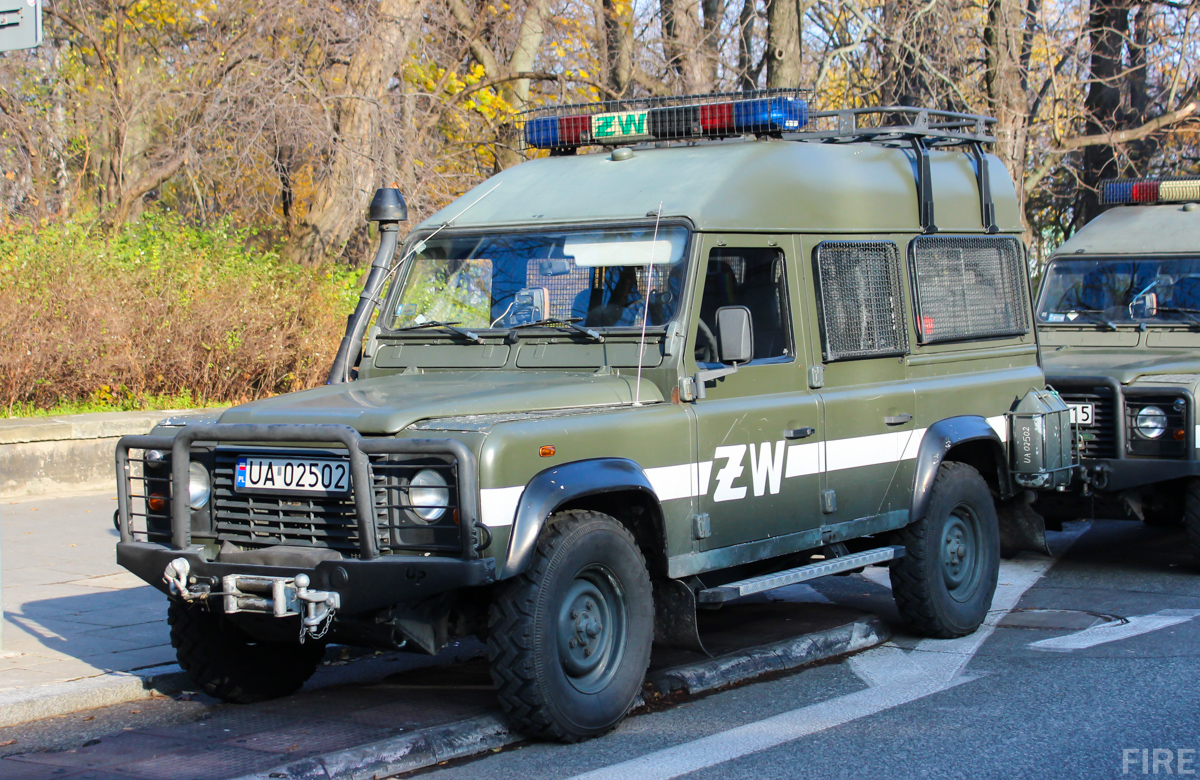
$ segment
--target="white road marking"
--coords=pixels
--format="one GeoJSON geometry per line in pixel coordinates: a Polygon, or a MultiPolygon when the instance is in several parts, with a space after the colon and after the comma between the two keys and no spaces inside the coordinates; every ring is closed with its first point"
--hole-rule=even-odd
{"type": "MultiPolygon", "coordinates": [[[[865,690],[801,708],[579,775],[570,780],[666,780],[749,755],[934,694],[967,681],[961,672],[995,629],[996,623],[1016,605],[1023,594],[1052,566],[1056,559],[1020,559],[1002,563],[1000,580],[988,620],[972,635],[952,640],[922,640],[911,653],[889,644],[851,658],[851,667],[871,686],[865,690]]],[[[1091,525],[1084,522],[1068,533],[1068,547],[1091,525]]]]}
{"type": "Polygon", "coordinates": [[[1042,640],[1030,643],[1028,648],[1041,651],[1068,652],[1089,648],[1102,644],[1122,640],[1187,622],[1200,616],[1200,610],[1167,609],[1150,615],[1130,617],[1126,623],[1105,623],[1067,635],[1042,640]]]}

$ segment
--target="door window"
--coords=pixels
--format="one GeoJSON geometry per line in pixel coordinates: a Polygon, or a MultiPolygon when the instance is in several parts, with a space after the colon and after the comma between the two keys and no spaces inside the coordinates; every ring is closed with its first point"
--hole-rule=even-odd
{"type": "Polygon", "coordinates": [[[750,309],[754,341],[753,362],[778,362],[791,359],[794,353],[792,345],[783,252],[775,247],[743,248],[718,247],[711,251],[706,269],[700,313],[700,334],[697,340],[696,359],[698,363],[718,364],[717,343],[720,336],[716,316],[717,309],[727,306],[744,306],[750,309]]]}

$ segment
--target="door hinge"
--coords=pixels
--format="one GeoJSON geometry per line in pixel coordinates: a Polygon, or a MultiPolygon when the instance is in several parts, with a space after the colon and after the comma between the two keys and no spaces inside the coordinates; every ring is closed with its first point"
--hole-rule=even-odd
{"type": "Polygon", "coordinates": [[[711,536],[711,523],[709,513],[692,514],[692,520],[693,538],[697,540],[705,539],[711,536]]]}
{"type": "Polygon", "coordinates": [[[822,504],[822,511],[827,514],[835,512],[837,508],[836,495],[836,491],[832,489],[828,489],[821,492],[822,504]]]}
{"type": "Polygon", "coordinates": [[[823,366],[819,365],[809,366],[808,373],[808,382],[810,389],[818,389],[822,387],[824,383],[823,370],[823,366]]]}

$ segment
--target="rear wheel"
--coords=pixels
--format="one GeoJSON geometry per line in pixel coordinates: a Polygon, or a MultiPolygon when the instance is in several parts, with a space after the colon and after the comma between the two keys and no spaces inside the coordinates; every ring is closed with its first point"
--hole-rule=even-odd
{"type": "Polygon", "coordinates": [[[597,512],[573,510],[552,517],[543,531],[528,571],[499,585],[489,615],[489,658],[499,703],[515,728],[528,735],[570,743],[601,734],[615,726],[628,713],[641,687],[648,664],[653,636],[653,598],[644,559],[630,532],[612,517],[597,512]]]}
{"type": "Polygon", "coordinates": [[[232,703],[250,703],[279,697],[295,692],[314,673],[324,656],[325,643],[320,641],[296,642],[265,642],[256,640],[222,614],[209,611],[201,606],[172,600],[167,608],[171,639],[180,665],[196,685],[212,696],[232,703]]]}
{"type": "Polygon", "coordinates": [[[987,484],[973,467],[959,462],[944,462],[939,469],[925,516],[898,532],[907,554],[892,563],[890,573],[894,596],[902,616],[917,633],[930,637],[951,638],[970,634],[980,626],[990,608],[997,582],[1000,553],[998,522],[994,503],[987,484]]]}

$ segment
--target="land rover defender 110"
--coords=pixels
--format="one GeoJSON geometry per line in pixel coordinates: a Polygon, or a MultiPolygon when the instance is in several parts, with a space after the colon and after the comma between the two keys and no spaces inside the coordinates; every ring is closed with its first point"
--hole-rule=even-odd
{"type": "Polygon", "coordinates": [[[1067,406],[1045,386],[1032,319],[1021,222],[1012,181],[996,158],[984,152],[992,119],[905,107],[812,112],[796,90],[581,105],[533,112],[519,126],[526,146],[549,154],[505,170],[399,237],[406,210],[398,191],[380,189],[369,211],[380,232],[380,248],[326,386],[235,406],[209,421],[166,423],[147,436],[124,437],[118,447],[120,563],[168,594],[172,639],[183,667],[209,694],[245,702],[290,693],[313,672],[326,641],[436,653],[456,636],[485,638],[500,704],[518,730],[567,742],[603,733],[622,719],[639,693],[654,640],[703,650],[695,609],[828,574],[888,564],[899,609],[914,631],[933,638],[967,635],[985,620],[996,585],[1001,548],[1044,545],[1028,512],[1029,490],[1062,487],[1072,469],[1067,406]]]}
{"type": "Polygon", "coordinates": [[[1187,179],[1110,180],[1101,184],[1101,202],[1113,206],[1075,234],[1050,256],[1038,300],[1037,319],[1048,380],[1068,403],[1079,435],[1084,476],[1071,492],[1040,496],[1037,506],[1049,521],[1078,517],[1131,518],[1151,524],[1176,525],[1185,521],[1192,552],[1200,563],[1200,445],[1196,404],[1200,365],[1200,176],[1187,179]]]}

